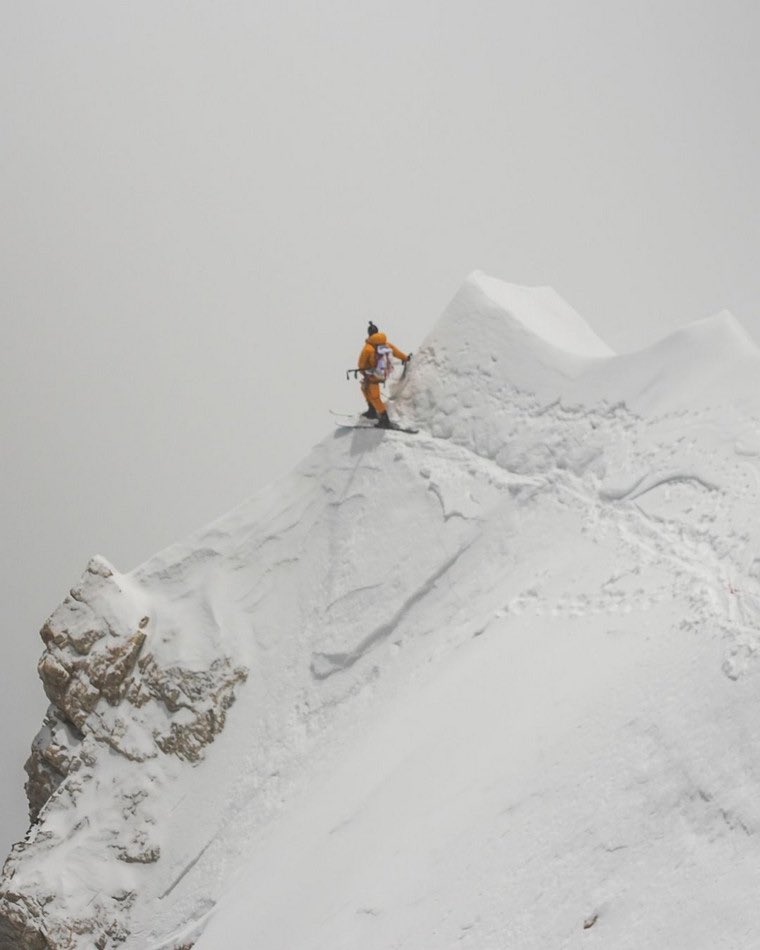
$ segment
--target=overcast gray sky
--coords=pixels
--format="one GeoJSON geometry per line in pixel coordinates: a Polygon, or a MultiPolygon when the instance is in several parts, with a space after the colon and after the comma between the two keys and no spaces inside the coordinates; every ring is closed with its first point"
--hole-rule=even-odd
{"type": "Polygon", "coordinates": [[[147,0],[5,0],[0,11],[0,218],[2,306],[2,605],[0,853],[25,831],[22,763],[46,706],[34,666],[42,648],[36,632],[96,552],[125,571],[288,470],[332,426],[327,409],[359,407],[357,392],[345,379],[371,317],[403,348],[414,350],[467,273],[475,267],[517,283],[553,285],[615,349],[634,349],[673,328],[728,306],[760,340],[758,47],[760,10],[754,0],[653,0],[293,2],[147,0]]]}

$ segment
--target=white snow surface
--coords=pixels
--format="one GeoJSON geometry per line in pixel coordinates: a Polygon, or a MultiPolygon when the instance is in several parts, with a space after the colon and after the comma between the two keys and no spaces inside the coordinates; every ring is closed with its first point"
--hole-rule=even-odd
{"type": "MultiPolygon", "coordinates": [[[[477,273],[470,276],[394,388],[390,412],[421,434],[339,429],[330,432],[292,474],[191,538],[157,555],[124,580],[147,601],[165,636],[166,663],[223,649],[251,671],[220,735],[197,766],[153,760],[145,776],[161,831],[161,858],[155,865],[109,869],[71,848],[35,872],[71,882],[74,867],[81,899],[104,885],[138,890],[127,948],[153,948],[347,950],[545,950],[551,948],[734,950],[760,943],[760,522],[760,353],[729,313],[697,323],[638,353],[616,356],[553,290],[515,287],[477,273]]],[[[121,781],[116,756],[92,807],[107,824],[107,785],[121,781]]]]}

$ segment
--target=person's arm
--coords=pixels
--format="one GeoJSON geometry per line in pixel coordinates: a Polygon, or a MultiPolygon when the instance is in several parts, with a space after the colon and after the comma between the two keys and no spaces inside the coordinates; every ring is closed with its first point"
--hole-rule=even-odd
{"type": "Polygon", "coordinates": [[[390,348],[395,358],[400,360],[403,362],[407,362],[408,356],[388,341],[387,344],[390,348]]]}
{"type": "Polygon", "coordinates": [[[365,345],[360,353],[357,365],[360,370],[365,370],[371,367],[372,363],[373,348],[369,345],[365,345]]]}

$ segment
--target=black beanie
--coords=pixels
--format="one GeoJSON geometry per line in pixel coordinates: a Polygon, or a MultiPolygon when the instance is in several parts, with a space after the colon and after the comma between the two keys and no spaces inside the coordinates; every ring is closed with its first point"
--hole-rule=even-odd
{"type": "Polygon", "coordinates": [[[371,320],[368,324],[367,335],[371,336],[379,332],[377,327],[371,320]]]}

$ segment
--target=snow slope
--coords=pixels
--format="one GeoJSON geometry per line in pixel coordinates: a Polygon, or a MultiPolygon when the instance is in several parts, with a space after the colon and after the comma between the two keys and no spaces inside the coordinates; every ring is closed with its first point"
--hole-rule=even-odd
{"type": "Polygon", "coordinates": [[[162,668],[207,667],[221,656],[248,673],[222,730],[197,763],[160,755],[138,765],[112,752],[95,766],[93,794],[66,795],[68,778],[42,812],[37,838],[53,820],[65,830],[65,846],[32,845],[12,865],[15,892],[55,894],[44,906],[44,920],[85,913],[91,900],[121,923],[125,947],[272,948],[478,948],[731,948],[755,946],[760,934],[760,858],[758,613],[760,609],[760,430],[757,348],[727,313],[693,325],[638,353],[617,357],[552,290],[515,287],[475,273],[464,284],[396,387],[392,412],[424,430],[414,438],[391,432],[342,430],[330,433],[291,476],[118,581],[150,619],[146,645],[162,668]],[[161,858],[127,865],[109,856],[108,831],[124,819],[119,789],[140,784],[161,858]]]}

